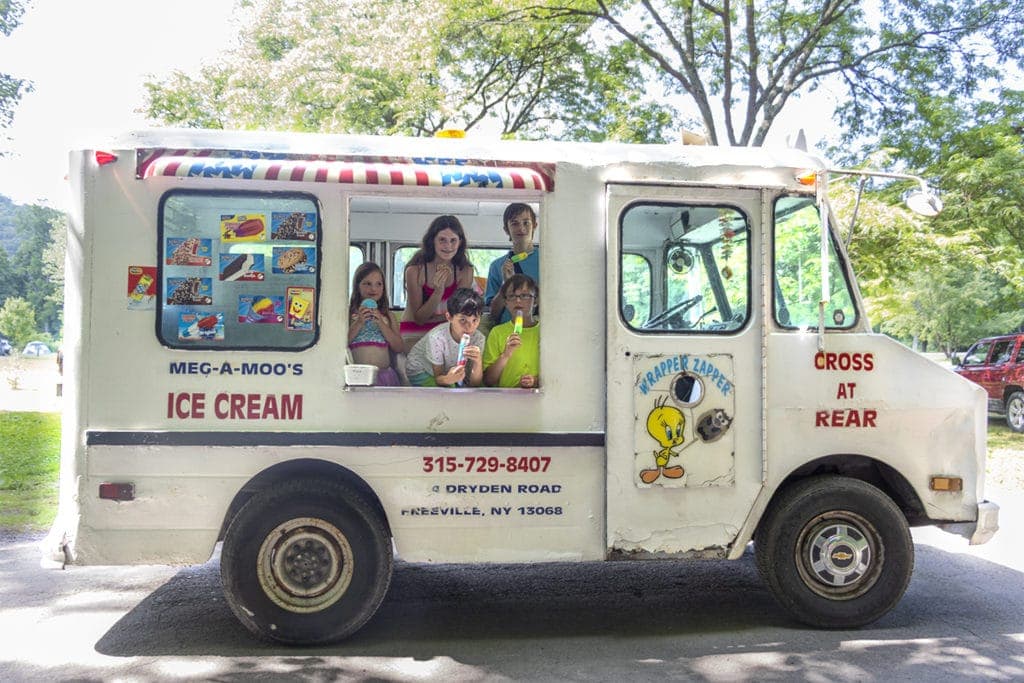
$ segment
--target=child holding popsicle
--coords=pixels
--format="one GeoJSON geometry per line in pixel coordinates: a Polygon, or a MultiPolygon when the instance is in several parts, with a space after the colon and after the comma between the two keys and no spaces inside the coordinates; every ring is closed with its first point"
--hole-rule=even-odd
{"type": "Polygon", "coordinates": [[[532,278],[522,274],[514,274],[502,285],[501,294],[511,320],[492,328],[486,340],[483,358],[485,383],[489,386],[535,388],[539,386],[539,321],[533,317],[534,305],[537,301],[538,287],[532,278]]]}
{"type": "Polygon", "coordinates": [[[539,250],[533,243],[537,224],[536,214],[530,205],[523,203],[514,203],[507,206],[503,215],[503,228],[512,243],[512,249],[507,253],[490,264],[484,302],[489,306],[491,320],[495,324],[507,322],[511,317],[501,292],[503,284],[516,274],[523,274],[529,276],[535,284],[539,284],[539,250]]]}
{"type": "Polygon", "coordinates": [[[436,326],[417,342],[409,353],[406,368],[410,383],[415,386],[481,386],[483,379],[481,356],[485,339],[478,329],[484,305],[482,297],[470,288],[458,288],[446,302],[446,316],[449,323],[436,326]]]}
{"type": "Polygon", "coordinates": [[[403,343],[399,330],[399,325],[392,314],[382,271],[375,262],[365,262],[357,268],[353,277],[352,292],[350,303],[349,346],[354,363],[372,365],[379,367],[376,382],[377,386],[397,386],[401,383],[397,373],[391,365],[391,353],[403,352],[403,343]]]}

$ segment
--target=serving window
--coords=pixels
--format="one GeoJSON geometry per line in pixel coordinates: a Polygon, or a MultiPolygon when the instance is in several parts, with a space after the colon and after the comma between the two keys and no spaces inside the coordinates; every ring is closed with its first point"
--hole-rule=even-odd
{"type": "Polygon", "coordinates": [[[314,197],[298,193],[224,193],[171,191],[161,199],[158,226],[158,269],[157,334],[162,344],[172,348],[211,349],[302,350],[311,346],[318,336],[317,313],[320,291],[321,217],[314,197]]]}

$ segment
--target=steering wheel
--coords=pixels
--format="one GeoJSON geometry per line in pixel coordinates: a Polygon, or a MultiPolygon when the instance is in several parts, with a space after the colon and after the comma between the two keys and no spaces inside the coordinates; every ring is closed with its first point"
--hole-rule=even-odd
{"type": "Polygon", "coordinates": [[[693,327],[700,327],[704,318],[713,313],[717,311],[717,307],[712,307],[699,316],[697,320],[693,323],[693,327]]]}
{"type": "Polygon", "coordinates": [[[659,326],[666,321],[674,317],[683,315],[687,311],[703,299],[702,295],[699,294],[691,298],[684,300],[669,308],[649,320],[642,325],[640,329],[650,329],[659,326]]]}

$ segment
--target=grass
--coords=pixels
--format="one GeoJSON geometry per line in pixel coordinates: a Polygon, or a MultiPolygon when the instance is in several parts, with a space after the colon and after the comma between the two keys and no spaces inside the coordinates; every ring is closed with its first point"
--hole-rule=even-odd
{"type": "Polygon", "coordinates": [[[1015,433],[1007,426],[1004,418],[990,418],[988,428],[988,446],[990,451],[993,449],[1008,449],[1021,451],[1024,450],[1024,433],[1015,433]]]}
{"type": "Polygon", "coordinates": [[[0,412],[0,528],[20,530],[43,530],[49,527],[56,514],[60,452],[60,415],[56,413],[18,412],[0,412]]]}
{"type": "Polygon", "coordinates": [[[1024,491],[1024,434],[1012,432],[1006,424],[1005,419],[990,417],[988,425],[988,450],[986,466],[986,489],[993,487],[1008,491],[1024,491]]]}

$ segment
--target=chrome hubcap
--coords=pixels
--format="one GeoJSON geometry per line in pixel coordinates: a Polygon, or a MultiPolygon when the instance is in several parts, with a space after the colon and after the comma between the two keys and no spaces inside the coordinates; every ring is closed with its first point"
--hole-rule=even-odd
{"type": "Polygon", "coordinates": [[[865,593],[877,580],[881,568],[882,550],[877,544],[878,534],[867,520],[854,513],[843,511],[837,511],[818,516],[805,527],[798,540],[796,548],[798,569],[805,584],[815,593],[831,599],[849,599],[865,593]]]}

